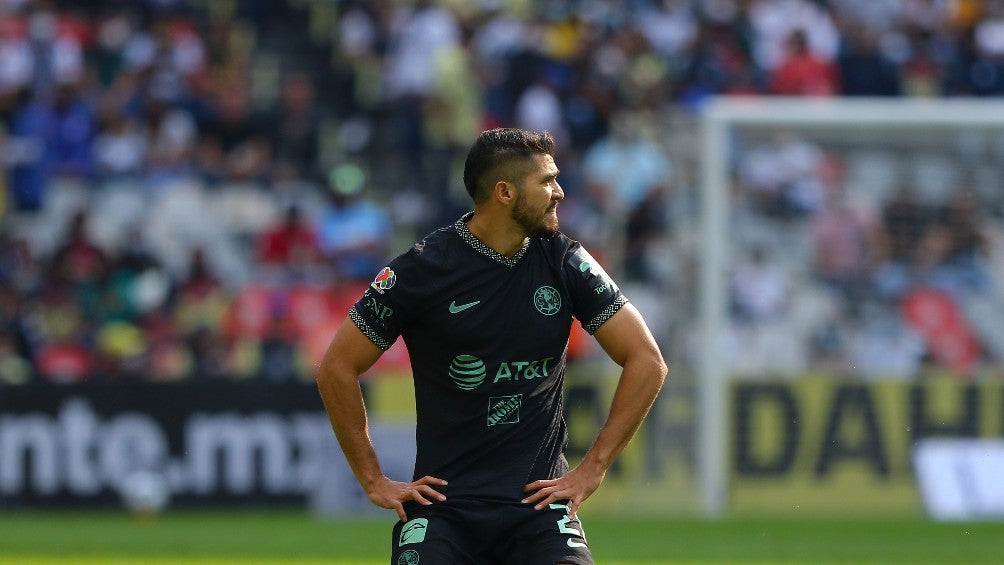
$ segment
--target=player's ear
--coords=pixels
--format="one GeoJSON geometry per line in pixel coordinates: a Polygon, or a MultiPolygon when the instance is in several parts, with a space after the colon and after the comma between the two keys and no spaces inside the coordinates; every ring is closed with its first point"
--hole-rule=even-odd
{"type": "Polygon", "coordinates": [[[509,182],[500,180],[495,184],[493,194],[496,200],[503,204],[508,205],[514,201],[516,197],[516,186],[509,182]]]}

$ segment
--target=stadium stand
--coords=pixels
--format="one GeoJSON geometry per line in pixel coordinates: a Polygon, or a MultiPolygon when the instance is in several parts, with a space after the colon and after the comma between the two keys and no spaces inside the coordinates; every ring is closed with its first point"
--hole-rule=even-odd
{"type": "MultiPolygon", "coordinates": [[[[468,140],[481,128],[510,125],[552,130],[561,145],[564,229],[591,247],[642,296],[661,296],[693,283],[695,192],[694,116],[709,95],[998,96],[1004,93],[1004,3],[998,1],[742,0],[615,0],[267,1],[171,0],[115,1],[4,0],[0,5],[0,134],[5,171],[0,184],[0,385],[36,381],[241,379],[310,380],[310,366],[323,347],[314,335],[340,317],[376,265],[433,226],[458,217],[468,204],[457,173],[468,140]],[[343,199],[365,201],[346,212],[343,199]]],[[[900,156],[830,149],[790,134],[755,141],[736,165],[739,240],[753,242],[736,260],[729,356],[738,375],[793,372],[812,366],[910,377],[925,362],[965,372],[1004,360],[1004,334],[996,323],[1004,264],[1003,200],[980,190],[958,192],[959,166],[929,158],[915,164],[914,184],[894,186],[900,156]],[[952,348],[930,347],[930,315],[951,318],[952,348]]],[[[686,305],[658,305],[656,327],[671,357],[680,356],[686,305]]]]}

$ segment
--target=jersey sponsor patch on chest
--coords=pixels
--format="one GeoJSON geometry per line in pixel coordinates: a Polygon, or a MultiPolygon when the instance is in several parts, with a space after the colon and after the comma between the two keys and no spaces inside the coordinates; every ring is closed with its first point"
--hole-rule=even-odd
{"type": "Polygon", "coordinates": [[[473,355],[463,354],[454,357],[448,369],[448,375],[455,385],[462,390],[474,390],[490,379],[492,383],[527,381],[546,378],[549,374],[555,357],[551,356],[540,359],[525,361],[521,360],[507,361],[502,361],[490,367],[481,359],[473,355]]]}
{"type": "Polygon", "coordinates": [[[488,407],[487,425],[490,427],[495,425],[520,423],[520,411],[522,404],[522,394],[517,395],[490,397],[488,407]]]}

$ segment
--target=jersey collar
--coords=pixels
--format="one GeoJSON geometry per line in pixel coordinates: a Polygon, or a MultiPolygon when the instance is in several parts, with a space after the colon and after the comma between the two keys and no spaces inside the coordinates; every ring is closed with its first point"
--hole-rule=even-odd
{"type": "Polygon", "coordinates": [[[469,212],[455,222],[454,226],[461,239],[463,240],[476,251],[499,263],[509,267],[516,265],[526,252],[529,246],[529,238],[527,238],[519,251],[511,258],[509,258],[499,253],[484,243],[473,234],[466,223],[473,217],[474,212],[469,212]]]}

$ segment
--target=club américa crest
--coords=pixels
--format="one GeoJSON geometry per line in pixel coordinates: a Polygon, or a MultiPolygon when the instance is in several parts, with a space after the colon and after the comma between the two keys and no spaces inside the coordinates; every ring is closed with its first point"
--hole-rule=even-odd
{"type": "Polygon", "coordinates": [[[556,289],[550,286],[541,286],[535,292],[533,296],[533,302],[538,312],[546,316],[551,316],[556,314],[561,308],[561,295],[556,289]]]}
{"type": "Polygon", "coordinates": [[[403,552],[399,557],[397,561],[398,565],[418,565],[420,561],[420,555],[417,551],[409,549],[403,552]]]}

